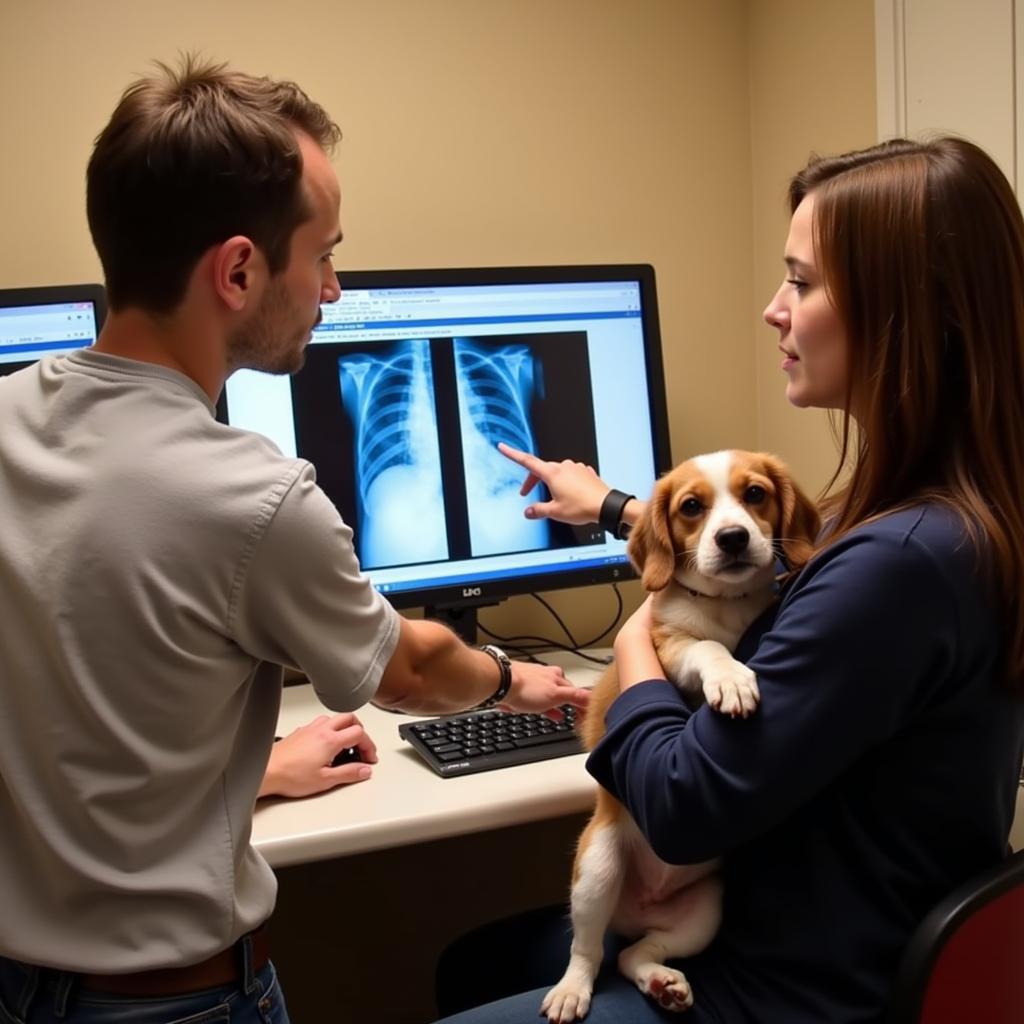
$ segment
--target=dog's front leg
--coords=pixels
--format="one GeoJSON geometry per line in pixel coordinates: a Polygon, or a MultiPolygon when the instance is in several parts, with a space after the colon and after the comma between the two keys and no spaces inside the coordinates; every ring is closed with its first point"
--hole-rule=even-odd
{"type": "Polygon", "coordinates": [[[756,710],[759,694],[755,674],[743,664],[735,659],[727,648],[719,642],[710,640],[693,640],[677,651],[678,678],[684,691],[693,689],[698,682],[709,705],[727,715],[746,717],[756,710]]]}
{"type": "MultiPolygon", "coordinates": [[[[565,1024],[583,1018],[589,1010],[594,982],[602,961],[604,936],[619,900],[624,873],[624,856],[616,823],[599,813],[593,817],[581,836],[575,867],[571,895],[571,913],[573,932],[570,960],[564,976],[545,996],[540,1011],[553,1024],[565,1024]]],[[[611,797],[602,791],[598,797],[599,811],[602,799],[612,801],[611,797]]]]}

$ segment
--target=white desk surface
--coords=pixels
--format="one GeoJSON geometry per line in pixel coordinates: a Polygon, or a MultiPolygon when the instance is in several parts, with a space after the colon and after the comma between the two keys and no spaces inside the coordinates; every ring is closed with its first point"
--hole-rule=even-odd
{"type": "MultiPolygon", "coordinates": [[[[380,759],[368,781],[300,800],[264,800],[257,806],[253,828],[253,843],[273,867],[278,867],[455,836],[586,811],[592,806],[595,785],[584,769],[585,756],[581,754],[453,778],[439,778],[398,734],[399,723],[416,720],[367,706],[357,713],[377,746],[380,759]]],[[[320,714],[331,713],[321,705],[308,683],[285,688],[278,732],[283,735],[320,714]]],[[[600,666],[568,653],[552,652],[542,656],[550,664],[561,664],[576,685],[590,686],[602,672],[600,666]]]]}

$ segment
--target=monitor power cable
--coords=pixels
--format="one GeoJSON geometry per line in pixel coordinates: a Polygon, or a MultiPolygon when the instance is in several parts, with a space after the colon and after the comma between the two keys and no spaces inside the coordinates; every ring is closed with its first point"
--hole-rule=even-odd
{"type": "Polygon", "coordinates": [[[551,604],[537,593],[529,594],[550,613],[567,637],[568,643],[546,637],[530,635],[507,636],[496,633],[481,623],[477,623],[479,631],[489,638],[505,645],[528,660],[539,663],[541,659],[536,657],[536,653],[548,649],[566,651],[586,660],[602,665],[607,665],[611,662],[611,657],[598,657],[587,653],[587,649],[596,646],[619,626],[624,607],[623,599],[617,584],[612,583],[611,588],[615,595],[617,604],[613,619],[610,624],[595,637],[583,643],[579,643],[563,619],[551,604]]]}

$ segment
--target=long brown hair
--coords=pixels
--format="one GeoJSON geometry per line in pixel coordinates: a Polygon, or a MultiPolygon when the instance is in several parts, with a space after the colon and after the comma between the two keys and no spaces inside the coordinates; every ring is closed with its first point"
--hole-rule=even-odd
{"type": "Polygon", "coordinates": [[[140,79],[128,87],[95,144],[87,170],[87,209],[89,225],[104,271],[108,301],[115,311],[131,305],[155,313],[169,313],[180,301],[197,260],[209,247],[235,235],[248,236],[263,252],[272,275],[287,266],[292,231],[311,215],[301,185],[302,159],[295,131],[302,130],[327,151],[340,138],[340,131],[324,111],[294,83],[247,75],[185,54],[178,70],[159,63],[157,75],[140,79]]]}
{"type": "Polygon", "coordinates": [[[1005,618],[1006,669],[1015,686],[1024,686],[1024,618],[1020,597],[1024,590],[1024,219],[1008,182],[993,160],[974,144],[951,136],[924,142],[898,140],[838,157],[813,159],[790,183],[792,211],[811,192],[814,197],[814,242],[827,292],[847,331],[848,369],[845,411],[841,415],[841,467],[852,453],[850,480],[825,508],[832,521],[831,541],[871,518],[918,501],[939,501],[957,510],[982,555],[982,566],[1005,618]]]}

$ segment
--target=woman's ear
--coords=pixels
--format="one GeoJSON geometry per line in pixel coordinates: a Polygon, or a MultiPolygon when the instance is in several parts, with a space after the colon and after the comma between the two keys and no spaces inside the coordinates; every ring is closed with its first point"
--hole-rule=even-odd
{"type": "Polygon", "coordinates": [[[676,559],[668,523],[668,513],[672,490],[670,481],[664,478],[657,483],[645,510],[631,532],[628,545],[628,554],[641,575],[642,584],[649,593],[664,590],[672,578],[675,567],[676,559]]]}
{"type": "Polygon", "coordinates": [[[784,464],[774,456],[764,454],[763,458],[767,473],[774,483],[781,509],[780,536],[776,539],[780,542],[790,568],[799,568],[807,562],[813,553],[821,522],[817,506],[794,482],[790,473],[784,464]]]}

